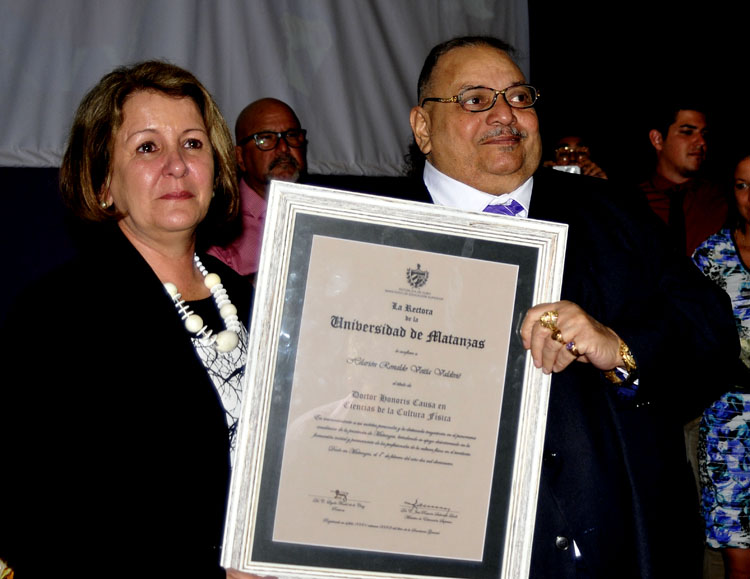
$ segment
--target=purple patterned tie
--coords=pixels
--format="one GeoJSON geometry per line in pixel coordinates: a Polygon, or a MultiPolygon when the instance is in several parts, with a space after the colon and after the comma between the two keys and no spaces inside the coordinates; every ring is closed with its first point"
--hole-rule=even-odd
{"type": "Polygon", "coordinates": [[[524,211],[524,207],[514,199],[512,199],[506,204],[492,204],[487,206],[483,211],[484,212],[506,215],[515,216],[524,211]]]}

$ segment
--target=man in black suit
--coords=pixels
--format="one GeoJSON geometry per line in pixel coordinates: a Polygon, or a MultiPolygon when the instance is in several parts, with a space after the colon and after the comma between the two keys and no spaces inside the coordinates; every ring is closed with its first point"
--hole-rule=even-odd
{"type": "Polygon", "coordinates": [[[419,100],[409,116],[416,143],[426,159],[423,178],[431,202],[476,211],[483,210],[570,224],[561,302],[536,305],[527,312],[520,336],[538,368],[553,374],[530,577],[683,577],[700,575],[700,530],[694,489],[685,457],[681,424],[721,392],[723,369],[731,366],[737,355],[737,337],[728,303],[680,256],[670,249],[658,221],[636,194],[622,193],[606,181],[539,168],[542,150],[535,105],[538,95],[511,58],[511,47],[496,38],[466,36],[436,46],[428,56],[419,79],[419,100]]]}

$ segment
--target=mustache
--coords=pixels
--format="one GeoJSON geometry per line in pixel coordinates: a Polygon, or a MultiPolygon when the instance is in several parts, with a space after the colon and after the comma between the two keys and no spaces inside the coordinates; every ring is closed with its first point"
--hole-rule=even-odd
{"type": "Polygon", "coordinates": [[[499,126],[484,134],[480,139],[480,143],[486,142],[488,140],[501,136],[507,136],[525,138],[529,135],[524,131],[522,131],[513,126],[499,126]]]}
{"type": "Polygon", "coordinates": [[[288,153],[282,153],[275,158],[269,165],[269,171],[275,168],[280,165],[291,165],[297,170],[301,169],[299,162],[293,156],[288,153]]]}

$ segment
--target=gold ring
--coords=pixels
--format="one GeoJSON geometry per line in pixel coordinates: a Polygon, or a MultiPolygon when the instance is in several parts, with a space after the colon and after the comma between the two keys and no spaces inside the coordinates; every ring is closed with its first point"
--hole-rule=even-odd
{"type": "Polygon", "coordinates": [[[544,312],[540,318],[540,324],[544,327],[548,329],[553,330],[557,329],[558,312],[554,310],[549,310],[551,311],[544,312]]]}
{"type": "Polygon", "coordinates": [[[567,351],[577,358],[581,355],[579,351],[578,351],[574,341],[570,340],[566,345],[565,343],[565,349],[566,347],[567,351]]]}
{"type": "Polygon", "coordinates": [[[565,344],[565,340],[562,337],[561,332],[559,329],[555,328],[550,337],[554,340],[562,344],[565,344]]]}

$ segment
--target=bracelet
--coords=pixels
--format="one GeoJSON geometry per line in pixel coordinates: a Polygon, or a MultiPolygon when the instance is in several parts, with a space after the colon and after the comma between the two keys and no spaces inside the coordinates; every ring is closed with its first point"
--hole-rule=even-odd
{"type": "Polygon", "coordinates": [[[632,383],[637,377],[637,364],[633,355],[628,346],[620,339],[619,352],[624,364],[624,372],[628,374],[626,379],[618,375],[617,368],[604,372],[604,377],[614,384],[622,384],[623,382],[632,383]]]}

